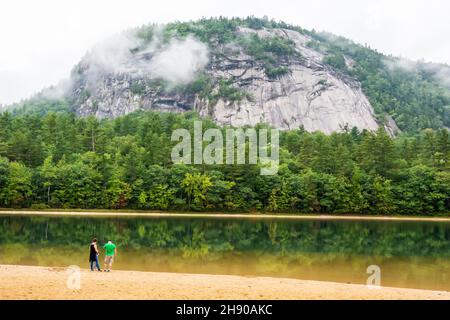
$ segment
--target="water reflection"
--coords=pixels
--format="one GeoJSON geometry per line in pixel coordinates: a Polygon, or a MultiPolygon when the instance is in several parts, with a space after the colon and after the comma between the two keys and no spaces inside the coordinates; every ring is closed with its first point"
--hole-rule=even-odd
{"type": "Polygon", "coordinates": [[[76,218],[0,216],[0,263],[49,266],[66,266],[76,264],[87,268],[89,240],[95,235],[102,244],[111,237],[118,246],[119,254],[115,264],[115,269],[150,271],[271,276],[353,283],[365,283],[367,278],[366,269],[368,265],[380,265],[382,273],[382,285],[450,291],[450,223],[383,221],[301,221],[214,219],[199,219],[163,218],[157,219],[127,218],[76,218]]]}

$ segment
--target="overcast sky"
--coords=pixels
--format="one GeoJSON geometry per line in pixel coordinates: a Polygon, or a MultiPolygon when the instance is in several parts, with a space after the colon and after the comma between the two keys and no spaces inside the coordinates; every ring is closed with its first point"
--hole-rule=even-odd
{"type": "Polygon", "coordinates": [[[67,77],[71,69],[91,46],[108,36],[128,28],[152,22],[162,23],[177,20],[187,20],[213,16],[266,16],[310,29],[323,30],[347,37],[360,43],[369,45],[384,53],[429,61],[450,63],[450,1],[446,0],[261,0],[229,0],[225,1],[205,0],[62,0],[0,0],[0,104],[7,104],[27,97],[45,87],[54,84],[67,77]]]}

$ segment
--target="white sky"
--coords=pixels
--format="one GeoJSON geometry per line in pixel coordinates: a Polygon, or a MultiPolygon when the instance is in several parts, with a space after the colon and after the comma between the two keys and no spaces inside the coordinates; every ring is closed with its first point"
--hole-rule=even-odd
{"type": "Polygon", "coordinates": [[[241,16],[254,15],[260,17],[264,15],[309,29],[323,30],[347,37],[362,44],[366,43],[384,53],[429,61],[450,63],[450,1],[446,0],[246,0],[215,1],[211,0],[55,0],[0,0],[0,104],[7,104],[27,97],[45,87],[54,84],[67,77],[71,69],[91,46],[104,38],[128,28],[152,22],[162,23],[177,20],[187,20],[213,16],[241,16]]]}

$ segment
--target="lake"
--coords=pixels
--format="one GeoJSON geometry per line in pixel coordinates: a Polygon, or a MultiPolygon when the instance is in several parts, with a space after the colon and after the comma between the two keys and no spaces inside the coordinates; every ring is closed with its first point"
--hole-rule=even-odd
{"type": "Polygon", "coordinates": [[[197,273],[279,277],[361,284],[365,284],[369,276],[366,272],[368,266],[377,264],[381,269],[381,285],[386,286],[450,291],[450,222],[408,221],[309,220],[210,218],[127,218],[34,216],[16,216],[0,215],[0,264],[11,264],[66,267],[73,264],[88,269],[89,244],[92,237],[98,237],[101,246],[110,238],[118,245],[118,255],[113,269],[165,272],[197,273]]]}

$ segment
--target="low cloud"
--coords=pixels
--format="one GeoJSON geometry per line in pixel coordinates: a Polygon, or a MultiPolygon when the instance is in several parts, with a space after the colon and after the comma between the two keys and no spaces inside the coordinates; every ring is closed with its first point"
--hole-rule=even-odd
{"type": "Polygon", "coordinates": [[[434,78],[450,89],[450,66],[446,64],[445,64],[428,63],[421,66],[422,69],[432,74],[434,78]]]}
{"type": "Polygon", "coordinates": [[[209,51],[207,45],[192,37],[181,39],[172,38],[168,43],[161,40],[160,31],[154,34],[153,39],[150,43],[146,44],[132,32],[122,33],[104,41],[96,46],[88,53],[79,66],[87,80],[88,88],[94,89],[99,81],[103,78],[105,74],[122,74],[127,77],[136,78],[162,79],[173,85],[191,83],[195,78],[197,73],[205,68],[209,61],[209,51]]]}
{"type": "Polygon", "coordinates": [[[384,60],[384,64],[392,71],[398,70],[398,69],[409,72],[422,73],[429,74],[427,75],[437,81],[450,89],[450,66],[446,64],[432,63],[421,61],[413,61],[408,59],[402,58],[393,58],[384,60]]]}
{"type": "Polygon", "coordinates": [[[67,95],[73,87],[73,81],[70,79],[67,79],[60,81],[57,85],[51,86],[43,89],[38,95],[46,99],[53,100],[58,100],[62,99],[67,96],[67,95]]]}
{"type": "Polygon", "coordinates": [[[181,40],[173,39],[167,48],[161,51],[156,53],[152,60],[150,61],[149,72],[153,76],[165,79],[171,83],[177,83],[186,84],[193,81],[197,72],[205,68],[209,61],[209,54],[206,45],[191,37],[181,40]]]}
{"type": "Polygon", "coordinates": [[[390,71],[394,71],[400,69],[404,71],[413,72],[417,71],[418,69],[418,62],[407,59],[401,58],[389,58],[391,59],[386,59],[383,61],[390,71]]]}
{"type": "Polygon", "coordinates": [[[130,33],[122,33],[109,38],[94,46],[90,52],[88,53],[83,62],[87,63],[88,75],[93,75],[96,73],[106,72],[117,73],[129,71],[130,67],[128,65],[132,60],[131,49],[138,47],[139,43],[136,37],[130,33]]]}

